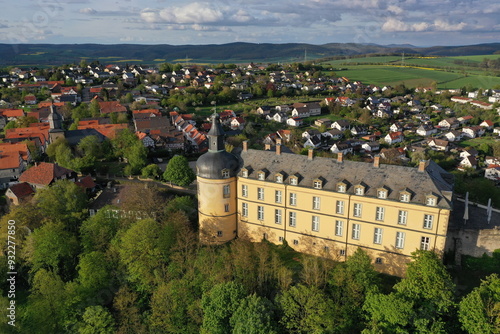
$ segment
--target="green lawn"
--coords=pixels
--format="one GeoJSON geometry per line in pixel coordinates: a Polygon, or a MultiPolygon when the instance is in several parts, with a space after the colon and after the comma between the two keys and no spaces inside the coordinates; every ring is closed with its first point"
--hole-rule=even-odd
{"type": "Polygon", "coordinates": [[[478,147],[482,144],[488,144],[490,147],[498,140],[492,137],[480,137],[476,138],[462,141],[458,144],[462,147],[478,147]]]}

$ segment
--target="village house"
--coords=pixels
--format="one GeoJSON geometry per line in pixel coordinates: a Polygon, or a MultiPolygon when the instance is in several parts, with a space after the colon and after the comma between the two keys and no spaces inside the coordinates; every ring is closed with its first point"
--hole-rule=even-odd
{"type": "Polygon", "coordinates": [[[427,142],[429,147],[437,151],[442,151],[447,152],[449,149],[449,142],[445,140],[434,138],[429,138],[427,142]]]}
{"type": "Polygon", "coordinates": [[[400,132],[393,132],[388,134],[384,137],[384,141],[389,145],[402,142],[404,140],[404,136],[402,132],[398,131],[400,132]]]}
{"type": "Polygon", "coordinates": [[[427,124],[422,124],[417,128],[416,133],[421,136],[429,136],[433,134],[437,133],[437,129],[433,127],[434,126],[430,123],[425,123],[427,124]]]}
{"type": "Polygon", "coordinates": [[[349,129],[350,123],[349,121],[341,119],[342,120],[338,120],[332,123],[331,128],[333,129],[337,129],[340,131],[344,131],[348,129],[349,129]]]}
{"type": "Polygon", "coordinates": [[[53,183],[58,180],[62,180],[66,179],[75,182],[77,181],[77,174],[73,171],[60,166],[58,164],[42,162],[39,164],[34,166],[22,173],[19,178],[19,182],[27,182],[34,189],[39,189],[47,187],[53,183]]]}
{"type": "Polygon", "coordinates": [[[30,185],[25,182],[17,183],[10,186],[6,191],[5,195],[8,200],[8,205],[19,205],[30,201],[33,197],[34,191],[30,185]]]}
{"type": "Polygon", "coordinates": [[[476,169],[478,164],[476,158],[472,156],[467,156],[460,161],[458,168],[459,170],[463,170],[467,168],[476,169]]]}
{"type": "Polygon", "coordinates": [[[500,164],[490,164],[489,166],[484,169],[485,173],[484,177],[491,180],[496,182],[500,182],[500,164]]]}

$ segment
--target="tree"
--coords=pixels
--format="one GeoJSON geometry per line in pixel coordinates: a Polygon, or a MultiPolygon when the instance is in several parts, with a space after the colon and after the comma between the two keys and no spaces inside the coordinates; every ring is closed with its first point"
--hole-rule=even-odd
{"type": "Polygon", "coordinates": [[[78,266],[78,281],[87,294],[96,295],[100,290],[109,286],[111,281],[111,274],[110,272],[111,268],[109,260],[106,258],[105,254],[99,251],[94,251],[89,253],[85,253],[80,256],[80,260],[78,266]]]}
{"type": "Polygon", "coordinates": [[[234,313],[230,320],[231,327],[233,328],[232,334],[277,334],[277,329],[275,325],[274,312],[274,305],[266,298],[260,297],[255,294],[252,294],[242,300],[238,308],[234,313]]]}
{"type": "Polygon", "coordinates": [[[58,180],[49,187],[37,191],[35,198],[37,205],[44,217],[48,218],[52,221],[58,221],[63,222],[68,229],[75,231],[79,228],[79,223],[87,216],[87,204],[88,200],[84,190],[73,182],[66,180],[58,180]]]}
{"type": "Polygon", "coordinates": [[[454,284],[437,254],[431,251],[418,250],[412,254],[413,261],[409,263],[406,277],[394,286],[394,292],[386,296],[375,293],[367,298],[363,308],[369,315],[371,330],[383,328],[386,333],[400,333],[404,331],[423,333],[445,333],[447,328],[453,328],[453,323],[449,322],[454,310],[454,284]],[[379,307],[382,302],[388,305],[392,303],[399,307],[379,307]]]}
{"type": "Polygon", "coordinates": [[[176,155],[170,160],[163,175],[164,179],[168,181],[172,182],[180,186],[185,187],[191,184],[196,178],[194,171],[190,167],[187,159],[183,156],[176,155]]]}
{"type": "Polygon", "coordinates": [[[230,333],[231,331],[230,319],[239,306],[242,300],[245,296],[245,292],[242,285],[234,282],[229,282],[216,285],[209,291],[203,294],[201,303],[204,315],[201,333],[220,334],[230,333]]]}
{"type": "Polygon", "coordinates": [[[113,209],[107,205],[97,212],[94,216],[90,217],[83,222],[80,228],[81,245],[83,248],[84,252],[99,251],[106,252],[110,245],[111,241],[115,236],[119,227],[119,219],[110,215],[108,210],[113,209]]]}
{"type": "Polygon", "coordinates": [[[81,156],[88,156],[93,157],[96,159],[102,158],[103,157],[103,153],[101,149],[101,142],[98,137],[94,135],[90,135],[85,137],[78,143],[77,148],[81,156]]]}
{"type": "Polygon", "coordinates": [[[476,288],[460,301],[458,315],[463,329],[468,333],[475,334],[491,334],[500,333],[500,277],[496,274],[492,274],[482,281],[480,286],[476,288]]]}
{"type": "Polygon", "coordinates": [[[141,176],[145,178],[151,178],[156,179],[160,176],[162,171],[161,171],[160,167],[156,164],[150,164],[143,168],[141,172],[141,176]]]}
{"type": "Polygon", "coordinates": [[[281,318],[280,323],[286,330],[292,333],[317,333],[332,332],[334,328],[333,317],[331,305],[332,303],[324,293],[317,287],[299,284],[290,288],[290,289],[277,296],[276,301],[281,313],[281,318]]]}
{"type": "Polygon", "coordinates": [[[141,312],[138,306],[138,295],[126,285],[122,285],[114,297],[113,306],[116,316],[117,334],[126,334],[147,333],[144,325],[141,320],[141,312]]]}
{"type": "Polygon", "coordinates": [[[31,265],[34,273],[43,268],[57,272],[66,273],[74,268],[74,261],[78,247],[78,242],[75,236],[64,229],[64,225],[60,223],[54,223],[50,222],[35,230],[27,239],[27,243],[24,256],[31,265]]]}
{"type": "Polygon", "coordinates": [[[97,305],[98,306],[90,306],[85,309],[83,316],[83,320],[79,327],[78,332],[81,334],[111,334],[115,333],[115,323],[113,318],[111,314],[108,310],[101,306],[97,305]]]}

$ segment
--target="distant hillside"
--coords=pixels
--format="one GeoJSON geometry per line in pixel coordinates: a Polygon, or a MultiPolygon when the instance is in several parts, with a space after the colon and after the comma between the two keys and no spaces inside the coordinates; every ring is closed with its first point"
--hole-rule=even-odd
{"type": "Polygon", "coordinates": [[[490,55],[500,50],[500,43],[459,46],[438,46],[423,48],[407,45],[395,45],[383,46],[374,44],[332,43],[321,45],[316,45],[297,43],[280,44],[260,43],[230,43],[217,45],[148,45],[126,44],[107,45],[97,44],[0,44],[0,66],[22,65],[26,66],[45,65],[57,65],[75,63],[79,63],[81,59],[96,60],[107,63],[118,63],[122,62],[150,64],[164,62],[214,63],[269,62],[292,62],[339,56],[370,54],[410,53],[431,56],[490,55]]]}

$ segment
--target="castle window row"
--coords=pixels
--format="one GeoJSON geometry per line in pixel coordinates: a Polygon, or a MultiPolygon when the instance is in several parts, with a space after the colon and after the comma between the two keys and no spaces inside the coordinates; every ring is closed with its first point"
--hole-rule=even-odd
{"type": "MultiPolygon", "coordinates": [[[[352,187],[354,194],[358,196],[365,196],[369,188],[369,187],[366,183],[362,182],[358,184],[352,185],[346,180],[341,181],[336,183],[335,190],[340,193],[347,193],[348,189],[352,187]]],[[[273,175],[272,181],[280,184],[285,183],[285,179],[288,179],[288,183],[293,186],[297,186],[302,182],[303,178],[299,173],[296,173],[287,177],[286,173],[282,171],[273,175]]],[[[398,197],[399,201],[409,203],[415,198],[415,194],[412,190],[405,188],[401,190],[400,189],[398,197]]],[[[375,197],[382,199],[388,199],[392,191],[388,186],[383,186],[375,189],[375,197]]],[[[437,206],[440,197],[433,193],[429,193],[425,195],[425,204],[428,206],[437,206]]],[[[326,179],[320,176],[321,177],[315,178],[309,186],[315,189],[323,189],[326,179]]],[[[256,172],[256,178],[261,181],[270,180],[269,170],[264,169],[256,172]]],[[[245,178],[249,178],[252,170],[251,166],[246,167],[241,169],[240,175],[245,178]]]]}

